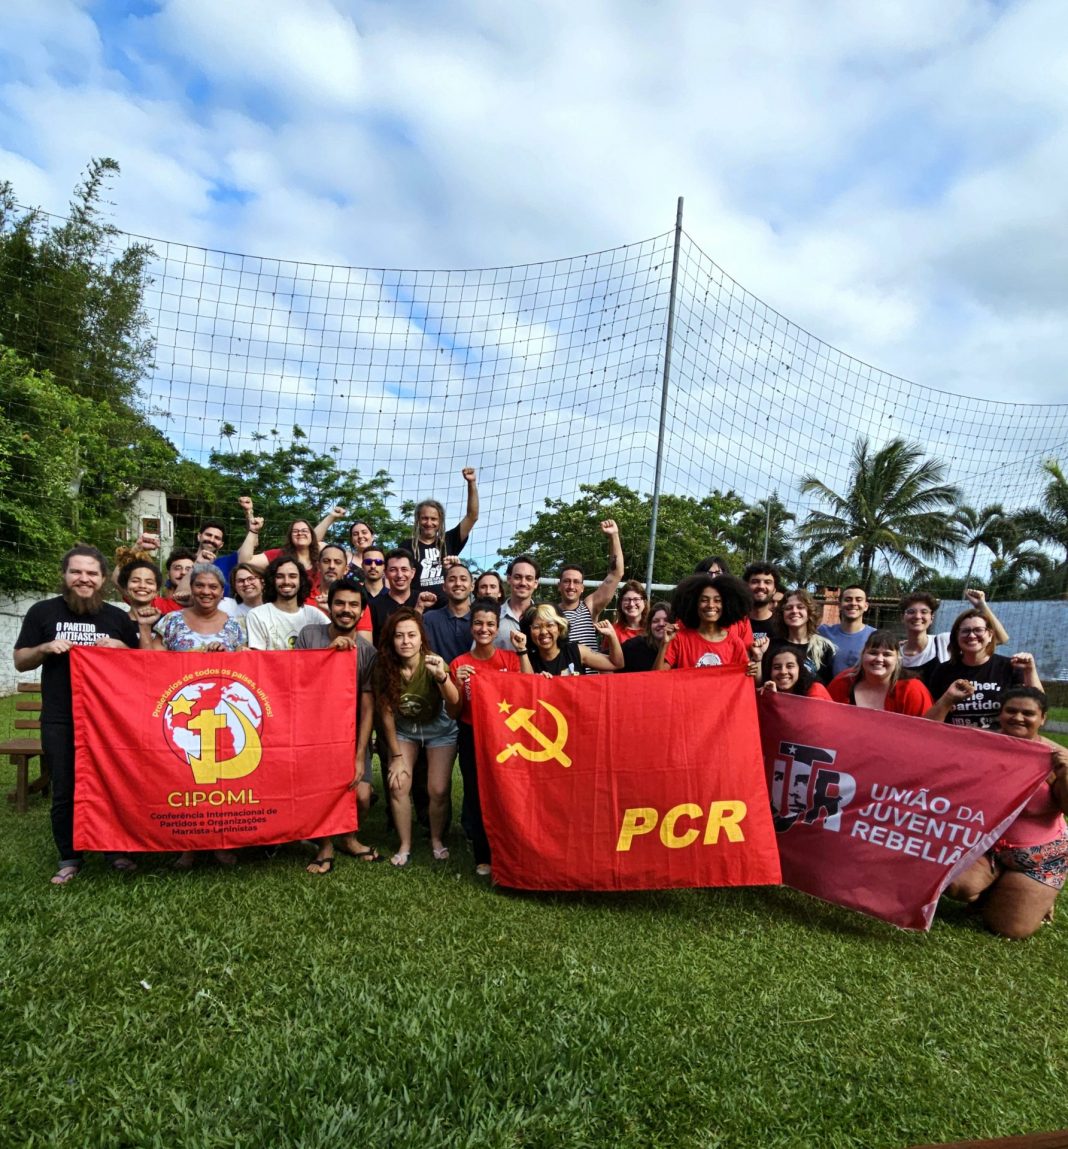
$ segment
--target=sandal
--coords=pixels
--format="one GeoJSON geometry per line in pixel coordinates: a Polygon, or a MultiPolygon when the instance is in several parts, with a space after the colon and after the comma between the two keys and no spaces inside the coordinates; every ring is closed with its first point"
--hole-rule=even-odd
{"type": "Polygon", "coordinates": [[[393,866],[399,868],[404,868],[408,866],[411,854],[409,850],[402,852],[398,852],[391,857],[390,861],[393,866]]]}
{"type": "Polygon", "coordinates": [[[449,859],[450,855],[449,849],[444,846],[432,848],[433,859],[437,861],[445,861],[449,859]]]}
{"type": "Polygon", "coordinates": [[[187,871],[193,868],[195,861],[194,853],[190,850],[179,854],[177,858],[171,863],[173,869],[181,871],[187,871]]]}
{"type": "Polygon", "coordinates": [[[363,850],[356,851],[347,849],[341,846],[341,852],[361,862],[372,863],[384,861],[382,855],[373,847],[363,850]]]}
{"type": "Polygon", "coordinates": [[[66,864],[60,866],[57,872],[50,880],[50,884],[58,886],[66,885],[76,877],[77,877],[80,871],[80,865],[74,865],[66,864]]]}
{"type": "Polygon", "coordinates": [[[322,876],[331,873],[334,867],[334,855],[322,858],[316,858],[306,866],[306,872],[313,875],[322,876]]]}
{"type": "Polygon", "coordinates": [[[121,856],[113,859],[111,863],[111,867],[114,871],[122,873],[134,873],[137,869],[137,863],[125,856],[121,856]]]}
{"type": "Polygon", "coordinates": [[[475,866],[475,874],[480,877],[491,877],[491,868],[490,864],[485,863],[481,863],[475,866]]]}

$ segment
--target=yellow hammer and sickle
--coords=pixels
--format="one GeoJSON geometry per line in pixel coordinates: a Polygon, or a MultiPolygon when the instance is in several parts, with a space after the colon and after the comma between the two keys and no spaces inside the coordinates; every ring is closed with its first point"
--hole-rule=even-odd
{"type": "Polygon", "coordinates": [[[244,746],[240,753],[225,761],[218,762],[216,756],[216,733],[227,725],[226,717],[213,711],[203,711],[187,723],[187,727],[200,733],[201,757],[190,756],[189,761],[197,784],[211,784],[223,779],[233,779],[243,777],[253,772],[260,763],[262,748],[258,733],[255,727],[243,712],[224,699],[224,703],[236,717],[244,733],[244,746]]]}
{"type": "Polygon", "coordinates": [[[572,760],[564,751],[568,735],[568,724],[563,714],[549,703],[539,700],[538,705],[542,706],[556,721],[556,738],[551,739],[531,721],[535,713],[533,709],[519,708],[505,720],[506,726],[514,732],[522,729],[540,746],[540,750],[532,749],[517,742],[508,744],[497,756],[497,762],[504,762],[517,753],[531,762],[557,761],[564,767],[570,767],[572,760]]]}

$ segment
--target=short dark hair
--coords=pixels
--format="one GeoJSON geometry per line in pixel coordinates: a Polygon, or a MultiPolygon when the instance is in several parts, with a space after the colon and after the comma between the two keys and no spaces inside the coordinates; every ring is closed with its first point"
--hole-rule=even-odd
{"type": "Polygon", "coordinates": [[[328,606],[332,606],[336,594],[340,591],[347,591],[351,593],[356,593],[360,596],[361,608],[364,604],[364,590],[361,584],[355,580],[347,576],[339,579],[330,585],[327,598],[328,606]]]}
{"type": "Polygon", "coordinates": [[[914,591],[902,597],[899,604],[899,608],[902,614],[909,606],[920,604],[928,606],[931,611],[932,615],[936,613],[940,605],[940,600],[930,593],[925,591],[914,591]]]}
{"type": "Polygon", "coordinates": [[[506,570],[506,577],[510,577],[515,566],[520,563],[524,563],[533,566],[536,578],[540,578],[541,574],[541,569],[539,564],[534,558],[527,554],[520,554],[511,560],[508,564],[506,570]]]}
{"type": "Polygon", "coordinates": [[[117,573],[115,581],[121,590],[126,591],[129,579],[135,570],[146,569],[153,573],[158,587],[162,585],[163,576],[159,568],[153,563],[146,559],[134,559],[121,567],[117,573]]]}
{"type": "Polygon", "coordinates": [[[839,600],[847,591],[854,590],[859,590],[867,599],[867,592],[866,588],[859,584],[850,584],[841,588],[839,592],[839,600]]]}
{"type": "Polygon", "coordinates": [[[683,579],[677,586],[672,599],[672,610],[675,618],[689,628],[695,630],[699,628],[698,602],[703,591],[710,587],[718,592],[722,601],[722,610],[718,625],[725,629],[747,617],[752,609],[752,595],[748,587],[742,580],[730,575],[711,576],[707,574],[694,574],[683,579]]]}
{"type": "Polygon", "coordinates": [[[223,522],[217,519],[207,519],[202,522],[197,532],[198,536],[206,529],[213,528],[218,530],[222,533],[225,541],[227,530],[223,522]]]}
{"type": "Polygon", "coordinates": [[[499,621],[500,613],[500,604],[491,599],[483,598],[476,600],[471,607],[471,618],[477,613],[492,613],[499,621]]]}
{"type": "Polygon", "coordinates": [[[1005,691],[1001,696],[1001,706],[1003,710],[1006,703],[1015,699],[1031,699],[1037,703],[1043,716],[1048,715],[1049,705],[1047,695],[1038,688],[1030,686],[1016,686],[1005,691]]]}
{"type": "Polygon", "coordinates": [[[722,574],[731,574],[726,560],[721,555],[711,555],[701,560],[695,567],[693,573],[710,573],[711,566],[717,566],[722,574]]]}
{"type": "Polygon", "coordinates": [[[344,547],[339,544],[329,542],[321,544],[319,551],[319,558],[326,550],[333,549],[339,550],[347,558],[348,553],[344,547]]]}
{"type": "Polygon", "coordinates": [[[578,572],[582,580],[586,581],[586,573],[584,568],[578,563],[565,563],[560,569],[558,577],[562,577],[568,571],[574,571],[578,572]]]}
{"type": "Polygon", "coordinates": [[[196,562],[197,557],[194,551],[187,548],[175,548],[168,556],[165,565],[169,575],[169,568],[177,561],[187,561],[196,562]]]}
{"type": "Polygon", "coordinates": [[[407,560],[409,564],[415,567],[415,560],[411,551],[404,548],[395,548],[385,553],[385,561],[388,566],[388,561],[403,559],[407,560]]]}
{"type": "Polygon", "coordinates": [[[744,569],[742,578],[746,583],[753,575],[770,575],[773,577],[775,586],[777,590],[782,590],[781,578],[778,570],[775,565],[766,561],[758,561],[748,564],[744,569]]]}
{"type": "Polygon", "coordinates": [[[310,595],[311,585],[309,574],[300,562],[293,555],[282,553],[270,562],[264,572],[265,584],[263,598],[265,603],[273,603],[277,599],[276,576],[278,571],[282,565],[291,564],[296,566],[300,575],[297,598],[302,605],[310,595]]]}
{"type": "Polygon", "coordinates": [[[65,574],[72,559],[78,557],[83,557],[93,559],[99,564],[102,575],[107,578],[110,568],[108,562],[103,553],[96,547],[85,544],[79,544],[69,549],[63,556],[61,560],[61,571],[65,574]]]}

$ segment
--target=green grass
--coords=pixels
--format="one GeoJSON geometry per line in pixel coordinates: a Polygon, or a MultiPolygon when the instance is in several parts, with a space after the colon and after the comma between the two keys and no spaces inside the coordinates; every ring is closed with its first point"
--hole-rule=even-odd
{"type": "Polygon", "coordinates": [[[1068,723],[1068,708],[1062,707],[1050,707],[1049,714],[1049,719],[1056,722],[1068,723]]]}
{"type": "MultiPolygon", "coordinates": [[[[912,935],[785,890],[703,891],[580,897],[507,895],[486,888],[459,840],[451,863],[432,868],[424,840],[407,872],[349,862],[324,879],[304,876],[299,846],[225,872],[207,865],[183,875],[151,857],[134,877],[113,876],[97,859],[65,890],[46,884],[54,863],[45,802],[36,798],[28,817],[0,809],[0,1020],[5,1054],[0,1072],[0,1146],[352,1146],[893,1146],[1067,1127],[1068,917],[1023,944],[988,937],[961,908],[946,904],[930,936],[912,935]]],[[[379,804],[367,827],[366,840],[385,844],[379,804]]]]}

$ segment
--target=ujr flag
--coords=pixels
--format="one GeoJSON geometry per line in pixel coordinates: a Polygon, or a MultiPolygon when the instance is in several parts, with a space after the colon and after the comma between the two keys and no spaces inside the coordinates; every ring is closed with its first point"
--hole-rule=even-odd
{"type": "Polygon", "coordinates": [[[351,831],[356,825],[355,794],[348,789],[354,774],[356,722],[356,659],[354,653],[331,650],[226,654],[117,651],[83,647],[71,651],[76,746],[75,845],[80,849],[127,851],[218,849],[272,844],[351,831]]]}
{"type": "Polygon", "coordinates": [[[1046,747],[991,732],[949,726],[917,718],[772,693],[759,699],[760,725],[784,883],[796,889],[909,929],[929,929],[942,889],[997,841],[1050,770],[1050,753],[1046,747]]]}
{"type": "Polygon", "coordinates": [[[740,668],[728,667],[663,673],[552,678],[513,674],[475,675],[472,680],[472,701],[481,803],[497,882],[508,887],[543,890],[620,890],[779,883],[780,872],[762,770],[753,685],[740,668]]]}

